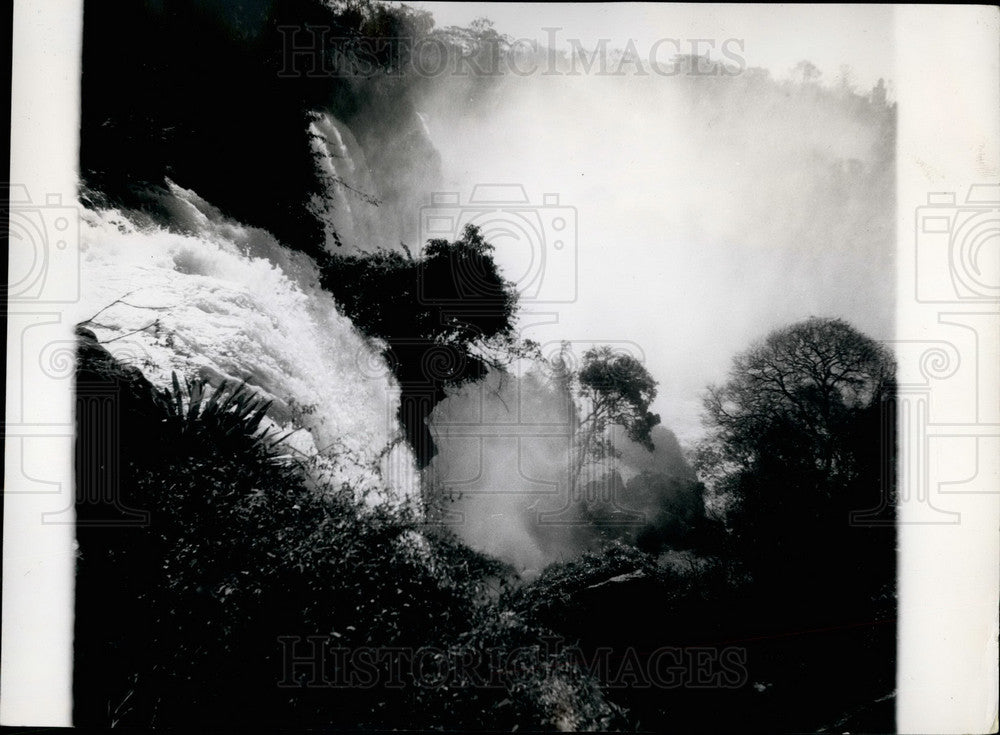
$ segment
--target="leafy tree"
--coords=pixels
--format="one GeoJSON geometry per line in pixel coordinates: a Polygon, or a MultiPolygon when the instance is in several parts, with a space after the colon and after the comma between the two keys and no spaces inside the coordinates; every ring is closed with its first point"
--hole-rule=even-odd
{"type": "Polygon", "coordinates": [[[492,366],[498,368],[533,349],[532,343],[517,340],[515,326],[518,295],[514,284],[504,279],[493,257],[493,247],[475,226],[468,225],[453,243],[443,239],[432,239],[418,258],[407,252],[379,250],[359,255],[326,256],[321,267],[323,287],[332,292],[348,317],[366,334],[386,341],[386,357],[402,389],[400,418],[419,461],[424,465],[435,455],[435,447],[425,421],[436,404],[445,397],[445,388],[481,379],[492,366]]]}
{"type": "Polygon", "coordinates": [[[653,451],[652,430],[661,420],[648,410],[656,395],[656,382],[637,358],[616,352],[606,345],[585,351],[577,366],[568,342],[563,342],[557,356],[550,360],[551,384],[573,407],[570,426],[572,433],[569,450],[566,494],[555,506],[536,511],[534,504],[526,509],[526,523],[545,552],[563,554],[567,550],[597,549],[612,539],[631,539],[642,522],[644,513],[657,514],[660,510],[628,502],[626,483],[610,461],[622,457],[622,451],[617,445],[623,435],[636,444],[632,451],[642,454],[653,451]]]}
{"type": "MultiPolygon", "coordinates": [[[[610,429],[612,425],[622,426],[628,438],[650,451],[654,449],[651,434],[652,428],[660,423],[660,416],[647,410],[657,394],[657,383],[638,359],[626,354],[616,354],[609,345],[589,349],[583,356],[583,364],[577,373],[569,377],[580,407],[572,469],[571,485],[575,487],[587,462],[599,462],[607,458],[620,456],[620,452],[613,445],[610,429]]],[[[561,360],[565,363],[568,346],[564,344],[561,360]]]]}
{"type": "MultiPolygon", "coordinates": [[[[870,698],[872,691],[890,692],[894,685],[895,628],[895,541],[893,525],[869,526],[854,522],[852,513],[877,507],[894,493],[892,427],[891,422],[895,364],[888,350],[840,319],[812,318],[777,330],[735,358],[727,381],[707,390],[704,421],[709,434],[700,447],[695,464],[712,493],[725,499],[727,531],[719,548],[728,565],[740,564],[752,581],[740,603],[739,620],[757,635],[778,634],[793,629],[823,631],[799,641],[789,641],[783,656],[798,662],[802,676],[787,680],[787,670],[776,673],[792,710],[813,695],[797,683],[807,679],[812,691],[820,680],[840,689],[842,697],[870,698]],[[829,666],[830,657],[849,657],[862,662],[857,680],[845,686],[842,673],[829,666]]],[[[802,709],[792,716],[807,723],[808,717],[802,709]]],[[[771,655],[762,651],[750,660],[761,660],[771,655]]]]}
{"type": "Polygon", "coordinates": [[[704,402],[710,437],[702,455],[702,468],[715,472],[738,469],[751,470],[776,461],[818,471],[832,479],[851,476],[857,469],[853,464],[847,439],[860,412],[880,403],[892,392],[895,365],[892,357],[886,349],[839,319],[813,318],[771,333],[766,339],[735,358],[727,383],[710,387],[704,402]]]}
{"type": "Polygon", "coordinates": [[[469,548],[445,530],[428,528],[409,504],[368,504],[351,486],[333,486],[319,480],[309,464],[284,455],[263,423],[268,404],[246,386],[208,386],[199,379],[176,379],[168,390],[157,390],[137,369],[123,366],[86,329],[79,329],[77,439],[77,564],[74,651],[74,722],[83,727],[172,728],[193,720],[215,728],[276,727],[374,730],[477,729],[485,723],[502,730],[565,728],[603,731],[620,722],[624,713],[604,699],[597,680],[576,662],[542,647],[551,634],[498,602],[512,569],[469,548]],[[322,660],[300,666],[289,663],[312,648],[322,660]],[[444,686],[428,685],[439,670],[449,675],[444,686]],[[518,666],[518,651],[531,653],[531,667],[518,666]],[[115,411],[108,411],[108,395],[116,396],[115,411]],[[353,658],[358,650],[378,656],[353,658]]]}
{"type": "Polygon", "coordinates": [[[892,583],[893,546],[885,531],[852,524],[851,513],[874,508],[893,493],[892,442],[885,442],[887,410],[894,392],[894,359],[887,350],[840,319],[812,318],[777,331],[735,358],[730,376],[724,384],[710,387],[705,398],[707,437],[698,450],[697,465],[702,478],[727,501],[727,518],[734,552],[754,566],[758,580],[771,579],[777,585],[787,584],[789,574],[827,596],[841,581],[840,596],[862,598],[892,583]]]}
{"type": "Polygon", "coordinates": [[[814,64],[806,60],[803,60],[796,63],[791,70],[793,80],[805,84],[816,84],[823,73],[814,64]]]}

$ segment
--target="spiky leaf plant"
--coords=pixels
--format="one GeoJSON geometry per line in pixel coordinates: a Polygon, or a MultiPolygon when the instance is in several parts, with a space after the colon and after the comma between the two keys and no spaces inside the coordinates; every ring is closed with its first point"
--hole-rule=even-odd
{"type": "Polygon", "coordinates": [[[171,386],[161,391],[160,396],[165,412],[164,421],[177,437],[183,439],[194,439],[210,435],[215,442],[221,438],[231,440],[240,437],[251,437],[259,449],[270,451],[293,432],[280,434],[273,429],[262,424],[273,401],[266,400],[249,388],[245,380],[234,386],[227,381],[222,381],[218,387],[213,389],[205,379],[184,377],[183,385],[176,372],[171,372],[171,386]]]}

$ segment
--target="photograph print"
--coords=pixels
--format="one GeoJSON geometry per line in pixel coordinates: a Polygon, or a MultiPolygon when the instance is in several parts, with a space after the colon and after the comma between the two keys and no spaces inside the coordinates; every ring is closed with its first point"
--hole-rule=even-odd
{"type": "Polygon", "coordinates": [[[736,6],[386,2],[379,0],[84,0],[82,10],[77,199],[37,208],[47,225],[70,219],[80,290],[62,320],[73,332],[66,373],[73,392],[71,724],[82,727],[468,731],[896,732],[900,387],[897,278],[897,94],[893,10],[886,6],[736,6]]]}

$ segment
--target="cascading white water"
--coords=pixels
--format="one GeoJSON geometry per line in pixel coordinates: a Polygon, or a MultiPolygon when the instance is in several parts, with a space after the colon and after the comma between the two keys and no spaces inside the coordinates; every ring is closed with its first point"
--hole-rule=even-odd
{"type": "MultiPolygon", "coordinates": [[[[502,105],[470,106],[448,88],[419,101],[423,111],[396,123],[394,137],[372,154],[376,172],[351,129],[327,111],[312,112],[307,126],[319,178],[327,188],[309,207],[325,224],[328,251],[346,253],[396,246],[408,229],[418,229],[412,203],[429,199],[433,182],[418,176],[434,135],[448,186],[461,195],[460,213],[475,183],[524,183],[532,194],[557,190],[580,217],[568,260],[555,258],[541,277],[554,280],[558,263],[579,267],[576,302],[552,307],[526,300],[525,310],[556,309],[560,316],[522,334],[545,344],[555,337],[620,344],[644,354],[661,388],[663,422],[689,439],[696,436],[699,391],[748,340],[747,324],[777,324],[807,315],[828,303],[853,304],[842,296],[846,284],[881,303],[891,299],[891,290],[877,287],[888,268],[882,245],[882,179],[868,175],[833,176],[851,162],[877,174],[878,109],[860,117],[832,98],[797,94],[792,121],[768,117],[783,88],[761,81],[762,101],[744,104],[744,120],[729,119],[725,130],[713,129],[712,105],[696,101],[683,86],[651,89],[649,80],[509,80],[496,91],[502,105]],[[775,292],[775,259],[790,269],[816,268],[840,275],[821,289],[806,294],[775,292]],[[693,283],[701,284],[700,308],[728,315],[708,342],[695,319],[681,318],[693,283]],[[651,342],[635,312],[651,303],[673,318],[663,322],[663,337],[651,342]],[[812,112],[827,112],[821,130],[809,126],[812,112]],[[642,113],[624,122],[617,111],[630,105],[642,113]],[[740,193],[755,192],[744,208],[732,205],[740,193]],[[764,175],[780,161],[785,176],[764,175]],[[590,124],[576,124],[583,109],[590,124]],[[856,221],[876,224],[859,231],[856,221]],[[629,285],[649,278],[642,290],[629,285]]],[[[293,438],[304,452],[337,448],[343,476],[379,485],[373,466],[391,455],[389,487],[413,494],[421,484],[409,448],[399,441],[398,390],[376,346],[361,337],[320,287],[313,261],[282,246],[268,233],[227,219],[191,192],[175,187],[166,202],[172,231],[109,211],[91,214],[85,233],[86,318],[128,293],[128,298],[101,313],[94,331],[118,352],[133,350],[140,367],[164,385],[172,369],[212,378],[247,379],[276,400],[272,416],[307,428],[293,438]]],[[[438,439],[437,476],[469,443],[445,431],[438,439]]],[[[566,472],[560,453],[545,450],[524,483],[566,472]]],[[[482,471],[509,475],[521,452],[500,452],[495,441],[482,471]]],[[[481,388],[473,387],[450,398],[432,417],[437,429],[481,388]]],[[[885,309],[853,308],[848,316],[876,334],[885,309]]],[[[513,531],[511,538],[494,537],[487,549],[499,553],[517,549],[534,552],[513,531]]],[[[517,252],[498,241],[496,257],[511,279],[517,277],[517,252]]],[[[468,513],[471,528],[498,521],[479,500],[468,513]]],[[[547,203],[531,199],[539,215],[542,247],[548,247],[547,203]]],[[[719,86],[720,104],[739,91],[719,86]]],[[[487,534],[474,532],[468,539],[480,548],[487,534]]],[[[535,407],[519,420],[533,422],[535,407]]]]}
{"type": "Polygon", "coordinates": [[[228,220],[192,192],[173,186],[169,206],[173,231],[114,210],[88,211],[82,233],[82,274],[85,298],[79,306],[79,316],[113,354],[139,368],[156,386],[169,386],[172,373],[201,376],[217,386],[221,380],[244,381],[275,403],[268,415],[284,428],[302,428],[286,442],[304,455],[320,453],[335,460],[328,468],[331,480],[349,482],[359,491],[384,496],[413,495],[420,486],[411,451],[401,439],[396,415],[400,391],[376,345],[361,336],[348,319],[339,313],[332,295],[318,287],[318,274],[311,260],[282,246],[269,233],[228,220]]]}
{"type": "MultiPolygon", "coordinates": [[[[172,373],[205,378],[212,384],[244,381],[274,402],[268,416],[283,428],[299,429],[285,443],[304,456],[324,456],[323,471],[334,483],[349,482],[357,491],[375,497],[416,497],[421,484],[411,449],[402,438],[398,421],[399,389],[376,340],[366,339],[338,309],[334,297],[318,285],[319,275],[313,260],[280,244],[269,232],[231,220],[197,194],[168,182],[170,194],[159,199],[169,227],[135,211],[86,210],[82,229],[84,297],[77,315],[117,357],[138,367],[156,386],[169,387],[172,373]]],[[[307,134],[324,194],[308,201],[308,210],[324,224],[327,251],[348,254],[397,244],[396,233],[387,234],[402,216],[380,205],[376,182],[362,148],[349,128],[327,111],[315,111],[309,115],[307,134]]]]}
{"type": "Polygon", "coordinates": [[[317,162],[318,172],[325,184],[326,198],[314,197],[310,204],[311,210],[324,221],[327,250],[334,251],[344,248],[348,252],[378,243],[378,200],[374,183],[362,149],[349,129],[329,113],[318,111],[311,113],[308,128],[310,145],[317,162]]]}

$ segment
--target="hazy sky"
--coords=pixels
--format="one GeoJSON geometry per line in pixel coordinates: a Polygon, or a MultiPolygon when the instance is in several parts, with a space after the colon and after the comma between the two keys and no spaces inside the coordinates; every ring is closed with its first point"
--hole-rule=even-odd
{"type": "MultiPolygon", "coordinates": [[[[559,205],[574,208],[576,253],[547,249],[545,287],[576,278],[577,298],[566,304],[522,303],[522,325],[548,321],[524,335],[555,346],[561,338],[579,343],[579,353],[592,344],[610,344],[642,358],[662,388],[653,409],[688,444],[700,436],[701,395],[708,383],[723,380],[734,355],[773,329],[813,316],[842,317],[876,339],[892,338],[893,243],[869,223],[894,212],[890,186],[861,191],[860,170],[871,174],[879,132],[854,118],[849,105],[819,103],[776,90],[741,92],[741,82],[700,87],[708,97],[693,103],[687,81],[654,75],[628,78],[587,74],[573,78],[538,75],[507,76],[488,105],[469,115],[464,95],[428,100],[422,113],[442,161],[445,190],[458,193],[463,207],[476,184],[523,184],[531,204],[541,204],[545,193],[559,193],[559,205]],[[830,181],[849,169],[852,160],[862,168],[844,176],[840,190],[829,190],[830,181]]],[[[484,15],[509,36],[547,41],[546,27],[561,27],[557,39],[579,38],[585,47],[607,37],[609,47],[625,47],[631,39],[641,57],[660,39],[743,39],[746,67],[761,66],[781,80],[798,61],[808,60],[825,72],[822,79],[834,83],[842,63],[851,65],[859,92],[867,92],[881,76],[891,84],[892,9],[864,7],[485,4],[422,3],[440,26],[464,25],[484,15]]],[[[486,232],[509,279],[530,271],[532,252],[498,227],[486,232]]]]}
{"type": "Polygon", "coordinates": [[[641,55],[660,38],[715,39],[718,45],[727,38],[743,39],[747,65],[768,68],[776,77],[783,77],[798,60],[810,60],[832,81],[844,63],[851,67],[859,87],[870,88],[881,76],[889,81],[893,76],[893,7],[884,5],[790,5],[611,3],[482,3],[416,2],[407,4],[432,11],[438,26],[465,25],[476,18],[489,17],[499,31],[518,38],[546,40],[550,37],[543,27],[563,28],[555,37],[561,41],[577,37],[586,48],[595,45],[602,38],[609,39],[609,47],[623,47],[633,38],[641,55]]]}

